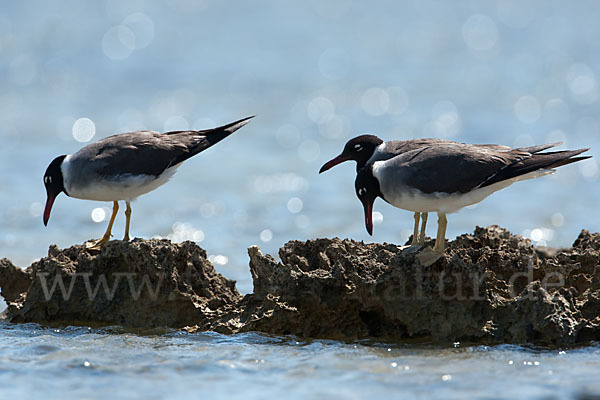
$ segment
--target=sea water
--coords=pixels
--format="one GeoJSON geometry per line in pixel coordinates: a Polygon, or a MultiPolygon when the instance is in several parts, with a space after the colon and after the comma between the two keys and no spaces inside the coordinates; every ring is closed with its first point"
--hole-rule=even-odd
{"type": "Polygon", "coordinates": [[[0,326],[0,391],[5,399],[54,398],[117,399],[207,398],[216,399],[245,398],[352,399],[357,398],[433,398],[456,399],[474,398],[497,399],[588,399],[600,393],[600,345],[579,349],[544,349],[505,345],[493,347],[455,343],[444,346],[427,344],[399,345],[371,342],[344,343],[320,340],[308,341],[292,337],[270,336],[252,333],[226,336],[214,333],[189,334],[182,332],[159,330],[133,333],[117,327],[98,329],[79,327],[47,328],[34,324],[13,325],[4,322],[0,326]]]}

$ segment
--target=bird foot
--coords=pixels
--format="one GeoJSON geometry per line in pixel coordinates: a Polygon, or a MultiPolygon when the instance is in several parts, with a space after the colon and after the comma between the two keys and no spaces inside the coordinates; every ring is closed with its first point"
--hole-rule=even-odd
{"type": "Polygon", "coordinates": [[[416,257],[420,261],[421,265],[426,267],[433,264],[443,256],[443,253],[437,251],[428,246],[420,252],[416,257]]]}
{"type": "Polygon", "coordinates": [[[405,245],[400,247],[400,249],[403,253],[410,254],[417,253],[422,247],[422,245],[418,244],[412,244],[408,245],[405,245]]]}
{"type": "Polygon", "coordinates": [[[129,242],[130,240],[130,239],[129,235],[125,235],[123,239],[123,241],[129,242]]]}
{"type": "Polygon", "coordinates": [[[87,241],[85,244],[86,249],[91,250],[101,250],[102,246],[109,241],[110,237],[111,236],[105,236],[95,241],[87,241]]]}

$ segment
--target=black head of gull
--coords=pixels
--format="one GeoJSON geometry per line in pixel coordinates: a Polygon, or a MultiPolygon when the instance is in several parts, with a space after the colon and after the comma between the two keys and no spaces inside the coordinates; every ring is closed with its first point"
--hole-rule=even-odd
{"type": "Polygon", "coordinates": [[[341,154],[324,164],[318,172],[320,173],[324,172],[337,165],[343,162],[352,160],[357,162],[357,171],[364,166],[377,150],[378,146],[382,144],[383,140],[374,135],[365,134],[354,138],[347,142],[341,154]]]}
{"type": "Polygon", "coordinates": [[[46,171],[43,178],[47,196],[46,204],[43,215],[43,222],[46,227],[49,219],[52,206],[56,198],[60,193],[65,192],[62,173],[61,169],[61,165],[66,155],[58,156],[51,162],[46,171]]]}
{"type": "Polygon", "coordinates": [[[88,145],[73,154],[59,156],[50,163],[44,175],[44,181],[47,197],[43,218],[44,225],[47,225],[52,207],[57,196],[62,192],[71,197],[90,200],[113,202],[113,212],[106,232],[102,238],[87,247],[98,249],[110,239],[112,226],[118,210],[118,200],[126,201],[126,223],[124,240],[129,240],[129,228],[131,211],[130,202],[139,196],[155,189],[167,182],[182,162],[214,145],[248,123],[252,117],[248,117],[213,129],[194,131],[177,131],[162,133],[151,131],[139,131],[119,134],[110,136],[88,145]]]}
{"type": "Polygon", "coordinates": [[[371,164],[358,171],[355,181],[355,188],[356,194],[363,206],[365,219],[365,226],[368,233],[372,236],[373,230],[373,221],[372,216],[374,200],[378,197],[383,197],[378,180],[373,176],[371,164]]]}

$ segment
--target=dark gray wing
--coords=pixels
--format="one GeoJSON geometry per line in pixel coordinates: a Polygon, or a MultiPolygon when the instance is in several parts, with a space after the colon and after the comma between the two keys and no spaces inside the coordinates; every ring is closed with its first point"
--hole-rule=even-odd
{"type": "Polygon", "coordinates": [[[75,168],[80,164],[81,168],[88,169],[87,176],[99,175],[105,177],[110,177],[124,174],[145,175],[152,175],[157,176],[170,166],[174,165],[175,160],[190,153],[192,135],[181,135],[177,137],[150,131],[138,131],[110,136],[83,148],[72,156],[70,161],[75,168]]]}
{"type": "Polygon", "coordinates": [[[590,157],[573,157],[588,149],[542,153],[536,153],[554,145],[542,145],[519,149],[511,149],[504,146],[490,145],[471,145],[459,143],[441,143],[434,145],[414,150],[385,161],[381,174],[387,174],[391,180],[395,180],[426,193],[442,192],[449,193],[465,193],[477,188],[520,176],[541,169],[550,169],[590,157]]]}
{"type": "Polygon", "coordinates": [[[434,146],[442,144],[450,144],[458,142],[455,142],[441,139],[429,138],[425,138],[421,139],[401,140],[394,140],[385,142],[385,152],[382,153],[382,156],[387,155],[390,157],[392,157],[417,149],[425,147],[434,146]]]}
{"type": "Polygon", "coordinates": [[[527,147],[517,148],[513,149],[507,146],[495,144],[475,144],[469,145],[459,142],[434,138],[421,138],[423,139],[399,140],[395,140],[386,142],[385,153],[381,153],[390,156],[388,157],[379,159],[387,159],[394,156],[423,147],[436,146],[449,144],[453,144],[461,146],[465,145],[488,150],[494,150],[502,152],[507,151],[517,151],[528,152],[532,154],[560,145],[562,142],[527,147]]]}
{"type": "Polygon", "coordinates": [[[71,161],[75,168],[79,166],[89,170],[89,175],[116,176],[124,174],[145,175],[153,175],[158,176],[168,168],[176,165],[210,147],[228,136],[247,123],[252,116],[233,123],[209,130],[195,131],[179,131],[160,133],[149,131],[142,131],[126,133],[110,136],[83,148],[72,156],[71,161]]]}
{"type": "MultiPolygon", "coordinates": [[[[389,141],[385,143],[384,151],[378,153],[372,161],[386,160],[407,152],[426,147],[445,145],[451,145],[464,146],[465,144],[459,142],[441,139],[431,138],[421,138],[423,139],[397,140],[389,141]]],[[[506,151],[512,150],[511,147],[493,144],[477,144],[473,145],[469,145],[475,147],[489,150],[506,151]]]]}
{"type": "Polygon", "coordinates": [[[483,147],[456,143],[449,144],[439,144],[414,150],[386,161],[381,173],[387,175],[386,179],[402,182],[406,186],[415,188],[425,193],[443,192],[448,193],[465,193],[479,186],[490,177],[509,165],[530,155],[529,153],[523,152],[500,151],[483,147]]]}
{"type": "Polygon", "coordinates": [[[479,186],[484,187],[505,180],[510,179],[527,174],[527,173],[539,170],[547,170],[552,169],[575,162],[591,158],[591,156],[574,157],[590,149],[589,148],[575,150],[540,153],[536,153],[528,157],[510,164],[506,167],[490,177],[479,186]]]}

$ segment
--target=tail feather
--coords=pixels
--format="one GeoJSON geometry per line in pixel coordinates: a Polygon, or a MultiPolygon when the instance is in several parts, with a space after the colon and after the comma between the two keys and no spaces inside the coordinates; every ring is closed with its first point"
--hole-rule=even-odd
{"type": "Polygon", "coordinates": [[[574,157],[590,149],[589,148],[583,149],[571,150],[542,153],[533,153],[531,157],[526,158],[509,165],[487,179],[480,187],[488,186],[498,182],[519,177],[532,172],[540,170],[549,170],[575,162],[591,158],[591,156],[574,157]]]}
{"type": "Polygon", "coordinates": [[[552,165],[551,168],[556,168],[565,165],[575,162],[580,161],[591,158],[593,156],[583,156],[581,157],[575,157],[564,160],[552,165]]]}
{"type": "Polygon", "coordinates": [[[249,123],[254,116],[250,116],[228,124],[216,128],[205,130],[195,132],[200,135],[204,136],[204,140],[198,144],[198,151],[202,151],[211,146],[217,143],[226,137],[230,135],[240,128],[249,123]]]}
{"type": "Polygon", "coordinates": [[[207,149],[230,135],[240,128],[247,124],[255,116],[250,116],[222,126],[206,130],[190,131],[180,131],[166,132],[165,135],[186,135],[189,139],[189,143],[187,146],[187,151],[178,156],[172,161],[172,165],[176,165],[197,154],[207,149]]]}
{"type": "Polygon", "coordinates": [[[237,130],[245,125],[250,122],[251,119],[255,117],[256,116],[250,116],[239,120],[219,127],[203,131],[200,131],[206,134],[210,134],[211,132],[220,131],[222,130],[231,133],[235,132],[237,130]]]}
{"type": "Polygon", "coordinates": [[[527,152],[533,154],[537,153],[541,151],[546,150],[550,148],[558,146],[562,144],[562,142],[557,142],[553,143],[547,144],[527,147],[517,148],[513,149],[513,151],[520,151],[527,152]]]}

